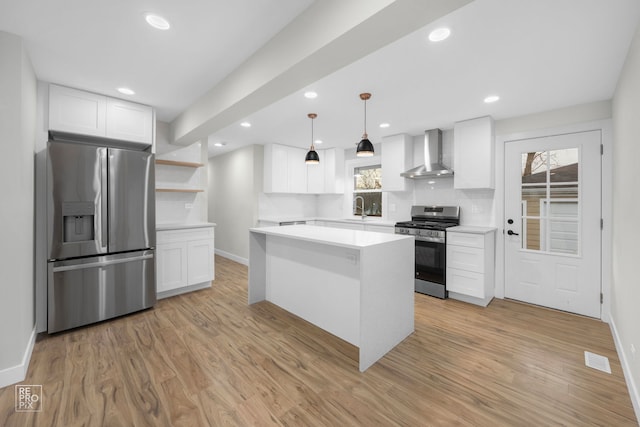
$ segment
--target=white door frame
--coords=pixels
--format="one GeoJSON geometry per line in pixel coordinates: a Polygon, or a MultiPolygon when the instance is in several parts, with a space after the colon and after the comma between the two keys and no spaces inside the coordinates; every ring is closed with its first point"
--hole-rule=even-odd
{"type": "Polygon", "coordinates": [[[612,187],[613,178],[612,155],[613,144],[611,119],[601,120],[543,129],[506,134],[499,134],[495,136],[496,162],[496,173],[495,206],[497,234],[496,243],[496,256],[495,297],[503,299],[505,294],[505,252],[504,248],[505,202],[505,144],[510,141],[542,137],[570,133],[598,130],[602,131],[602,141],[604,152],[602,159],[602,214],[604,225],[602,235],[601,268],[601,277],[603,300],[601,315],[601,320],[608,323],[610,316],[611,283],[612,267],[612,187]]]}

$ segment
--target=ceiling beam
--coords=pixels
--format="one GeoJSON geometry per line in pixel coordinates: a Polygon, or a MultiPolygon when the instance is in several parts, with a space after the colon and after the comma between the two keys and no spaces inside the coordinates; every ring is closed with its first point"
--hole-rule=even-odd
{"type": "Polygon", "coordinates": [[[420,28],[472,1],[472,0],[316,0],[313,4],[282,30],[246,61],[177,117],[170,125],[172,142],[181,145],[189,145],[255,112],[420,28]]]}

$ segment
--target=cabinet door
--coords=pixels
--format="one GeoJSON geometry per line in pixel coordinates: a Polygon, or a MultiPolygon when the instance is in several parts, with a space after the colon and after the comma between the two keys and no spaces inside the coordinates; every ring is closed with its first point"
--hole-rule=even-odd
{"type": "Polygon", "coordinates": [[[411,181],[399,175],[412,166],[411,161],[412,160],[413,140],[411,136],[404,134],[400,134],[383,138],[381,159],[382,167],[382,191],[404,191],[411,190],[411,181]]]}
{"type": "Polygon", "coordinates": [[[455,169],[454,180],[454,188],[463,189],[471,189],[478,188],[493,189],[495,171],[493,123],[492,118],[488,116],[454,123],[454,165],[455,169]]]}
{"type": "Polygon", "coordinates": [[[327,165],[327,161],[326,150],[317,150],[318,154],[320,158],[320,164],[306,164],[307,174],[307,192],[314,194],[321,194],[325,192],[325,170],[327,165]]]}
{"type": "Polygon", "coordinates": [[[49,90],[49,129],[55,131],[68,132],[78,134],[104,137],[106,133],[106,97],[69,88],[54,85],[50,85],[49,90]]]}
{"type": "Polygon", "coordinates": [[[302,194],[307,192],[307,165],[305,162],[306,150],[293,147],[287,147],[288,153],[288,192],[302,194]]]}
{"type": "Polygon", "coordinates": [[[288,152],[287,147],[275,144],[267,144],[264,149],[264,193],[283,193],[288,191],[288,152]]]}
{"type": "Polygon", "coordinates": [[[157,267],[158,273],[157,292],[162,292],[182,287],[187,285],[187,242],[176,242],[172,243],[159,244],[157,247],[157,267]]]}
{"type": "Polygon", "coordinates": [[[106,108],[106,136],[111,138],[151,145],[153,141],[153,108],[146,106],[116,99],[108,98],[106,108]]]}
{"type": "Polygon", "coordinates": [[[208,240],[188,241],[188,286],[211,281],[214,279],[214,243],[213,239],[206,239],[208,240]]]}

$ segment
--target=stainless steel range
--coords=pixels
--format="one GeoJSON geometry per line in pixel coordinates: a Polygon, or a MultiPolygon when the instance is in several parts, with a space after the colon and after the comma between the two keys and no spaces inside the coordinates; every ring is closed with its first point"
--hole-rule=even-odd
{"type": "Polygon", "coordinates": [[[460,208],[456,206],[411,206],[411,221],[395,223],[395,234],[415,235],[415,291],[440,298],[447,298],[446,281],[446,228],[459,225],[460,221],[460,208]]]}

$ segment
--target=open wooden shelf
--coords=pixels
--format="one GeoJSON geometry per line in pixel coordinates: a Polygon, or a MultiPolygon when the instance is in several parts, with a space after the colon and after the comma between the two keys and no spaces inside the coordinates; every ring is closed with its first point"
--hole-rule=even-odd
{"type": "Polygon", "coordinates": [[[195,168],[203,167],[205,165],[201,163],[192,162],[176,161],[172,160],[156,159],[156,164],[165,165],[175,166],[179,166],[195,168]]]}
{"type": "Polygon", "coordinates": [[[202,192],[205,190],[201,189],[190,189],[184,188],[186,189],[178,188],[156,188],[157,193],[158,192],[178,192],[193,193],[202,192]]]}

